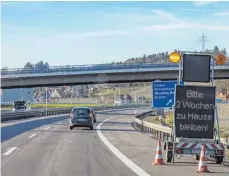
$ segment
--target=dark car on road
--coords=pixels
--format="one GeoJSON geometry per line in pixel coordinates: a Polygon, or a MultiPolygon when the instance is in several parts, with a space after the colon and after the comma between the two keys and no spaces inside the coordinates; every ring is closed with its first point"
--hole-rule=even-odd
{"type": "Polygon", "coordinates": [[[17,101],[13,101],[13,107],[12,111],[25,111],[29,110],[28,104],[29,103],[23,100],[19,100],[17,101]]]}
{"type": "Polygon", "coordinates": [[[74,129],[73,128],[78,126],[83,127],[88,127],[92,130],[93,130],[93,126],[94,122],[93,112],[90,108],[84,107],[75,107],[77,108],[73,108],[70,114],[70,130],[74,129]]]}

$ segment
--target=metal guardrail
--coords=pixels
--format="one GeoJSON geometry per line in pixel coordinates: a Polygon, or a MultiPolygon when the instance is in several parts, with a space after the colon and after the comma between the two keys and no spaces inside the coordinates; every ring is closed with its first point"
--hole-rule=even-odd
{"type": "MultiPolygon", "coordinates": [[[[46,109],[35,110],[27,111],[19,112],[21,111],[11,112],[6,111],[8,112],[1,111],[1,120],[2,122],[6,121],[23,119],[27,118],[36,117],[46,116],[53,115],[66,114],[70,113],[70,112],[72,108],[50,108],[52,109],[47,109],[47,112],[46,109]]],[[[130,108],[141,107],[147,107],[150,105],[144,104],[142,105],[137,105],[113,106],[96,106],[98,107],[93,106],[90,108],[92,108],[96,111],[101,110],[118,109],[130,108]]]]}
{"type": "Polygon", "coordinates": [[[56,109],[47,109],[47,111],[45,110],[36,110],[20,112],[15,111],[17,112],[1,112],[1,121],[3,122],[13,120],[25,119],[26,118],[37,117],[53,115],[64,114],[70,113],[71,108],[66,108],[60,109],[54,108],[56,109]]]}
{"type": "MultiPolygon", "coordinates": [[[[81,65],[61,66],[52,66],[48,68],[33,68],[31,69],[27,68],[23,68],[5,69],[1,69],[1,75],[18,74],[24,74],[43,73],[49,73],[64,72],[68,72],[87,71],[91,71],[106,70],[125,69],[130,69],[149,68],[164,68],[179,67],[179,64],[173,63],[160,64],[148,63],[136,63],[132,64],[107,64],[87,65],[81,65]]],[[[228,60],[225,64],[225,65],[229,65],[229,61],[228,60]]]]}
{"type": "Polygon", "coordinates": [[[155,139],[159,139],[163,141],[169,140],[169,139],[171,132],[171,128],[164,126],[151,123],[144,121],[144,118],[154,113],[154,115],[156,110],[152,110],[135,116],[135,124],[138,128],[142,130],[142,132],[147,132],[151,134],[155,139]]]}
{"type": "MultiPolygon", "coordinates": [[[[158,139],[159,139],[164,142],[170,139],[171,131],[172,129],[169,127],[155,124],[144,121],[144,118],[150,115],[156,111],[154,110],[150,110],[152,111],[145,112],[141,114],[136,115],[135,118],[135,124],[137,127],[137,128],[141,129],[142,132],[145,132],[150,133],[153,138],[158,139]]],[[[221,138],[221,142],[224,143],[225,147],[229,145],[229,140],[227,139],[221,138]]],[[[225,166],[229,166],[229,158],[225,158],[224,164],[225,166]]]]}

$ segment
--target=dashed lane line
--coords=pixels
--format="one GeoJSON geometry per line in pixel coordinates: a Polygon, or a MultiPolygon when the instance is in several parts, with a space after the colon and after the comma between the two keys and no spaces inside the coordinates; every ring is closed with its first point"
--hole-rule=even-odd
{"type": "Polygon", "coordinates": [[[6,154],[6,156],[11,154],[13,151],[17,149],[17,147],[12,147],[8,149],[7,152],[4,153],[5,156],[6,154]]]}
{"type": "Polygon", "coordinates": [[[33,134],[28,137],[28,138],[32,138],[36,136],[36,134],[33,134]]]}
{"type": "Polygon", "coordinates": [[[50,129],[50,126],[49,126],[43,129],[47,130],[50,129]]]}

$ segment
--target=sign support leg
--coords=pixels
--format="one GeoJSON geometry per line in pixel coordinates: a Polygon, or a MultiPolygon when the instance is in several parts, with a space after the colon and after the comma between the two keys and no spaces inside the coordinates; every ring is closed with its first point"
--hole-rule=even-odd
{"type": "MultiPolygon", "coordinates": [[[[173,165],[175,163],[174,159],[175,161],[175,146],[176,138],[175,125],[175,108],[173,104],[173,113],[174,111],[173,116],[173,130],[172,128],[173,134],[173,157],[172,161],[173,159],[173,165]]],[[[180,85],[180,82],[179,83],[180,85]]]]}
{"type": "Polygon", "coordinates": [[[180,85],[182,73],[181,64],[182,66],[182,58],[184,57],[181,57],[181,61],[179,63],[179,75],[178,82],[179,80],[178,85],[180,85]]]}
{"type": "Polygon", "coordinates": [[[178,84],[180,84],[181,78],[181,60],[179,63],[179,73],[178,84]]]}
{"type": "Polygon", "coordinates": [[[214,81],[213,83],[214,79],[214,58],[212,58],[213,60],[212,69],[211,76],[211,80],[212,84],[210,85],[214,86],[214,81]]]}
{"type": "Polygon", "coordinates": [[[173,160],[172,162],[174,165],[175,161],[175,142],[173,142],[173,156],[172,160],[173,160]]]}
{"type": "Polygon", "coordinates": [[[217,124],[217,128],[218,140],[219,144],[220,142],[220,136],[219,129],[220,131],[219,126],[219,122],[218,115],[217,104],[215,108],[215,113],[217,124]]]}
{"type": "MultiPolygon", "coordinates": [[[[220,133],[219,129],[220,131],[219,126],[218,111],[217,107],[217,103],[215,103],[215,119],[217,122],[216,121],[217,125],[217,131],[218,143],[220,143],[220,133]]],[[[214,60],[215,62],[214,58],[212,58],[213,62],[212,65],[212,69],[211,76],[212,86],[214,86],[214,63],[215,65],[214,60]]]]}

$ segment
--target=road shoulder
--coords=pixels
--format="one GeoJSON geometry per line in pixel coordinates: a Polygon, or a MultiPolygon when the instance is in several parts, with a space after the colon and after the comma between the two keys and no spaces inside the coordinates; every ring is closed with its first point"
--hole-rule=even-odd
{"type": "MultiPolygon", "coordinates": [[[[157,141],[147,135],[144,134],[133,128],[132,124],[134,121],[134,117],[129,115],[120,116],[110,119],[104,123],[101,130],[106,139],[115,147],[128,158],[145,171],[151,175],[161,175],[159,176],[168,175],[180,175],[182,172],[186,174],[186,176],[193,176],[198,167],[198,161],[196,161],[190,157],[184,157],[179,160],[177,158],[175,161],[176,163],[174,165],[170,163],[166,163],[165,157],[165,153],[163,150],[164,161],[167,165],[159,166],[153,166],[152,163],[154,160],[156,152],[157,141]]],[[[208,162],[208,167],[210,171],[214,175],[225,175],[229,174],[229,169],[220,165],[213,164],[212,162],[208,162]]]]}

